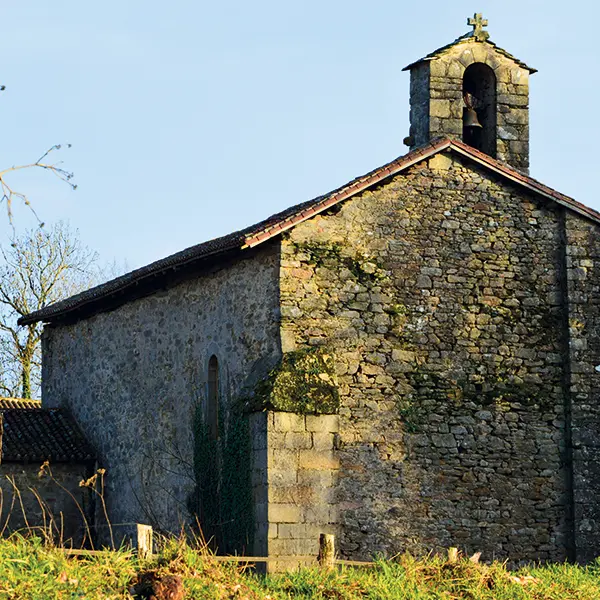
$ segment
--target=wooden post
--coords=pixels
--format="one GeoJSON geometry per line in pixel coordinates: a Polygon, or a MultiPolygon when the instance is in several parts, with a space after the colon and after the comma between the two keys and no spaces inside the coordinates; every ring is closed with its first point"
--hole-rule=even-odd
{"type": "Polygon", "coordinates": [[[138,557],[143,558],[147,558],[153,553],[153,534],[152,525],[136,524],[137,532],[136,546],[138,557]]]}
{"type": "Polygon", "coordinates": [[[335,537],[331,534],[320,534],[319,545],[319,550],[318,561],[321,568],[327,570],[332,570],[335,565],[335,537]]]}
{"type": "Polygon", "coordinates": [[[459,553],[458,548],[454,547],[450,547],[448,550],[448,562],[453,563],[457,562],[458,561],[459,553]]]}

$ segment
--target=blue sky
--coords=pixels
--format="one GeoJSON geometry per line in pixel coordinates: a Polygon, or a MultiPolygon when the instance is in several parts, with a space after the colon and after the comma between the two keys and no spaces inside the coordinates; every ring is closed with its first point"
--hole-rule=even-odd
{"type": "MultiPolygon", "coordinates": [[[[300,3],[261,0],[242,2],[106,0],[102,2],[29,0],[3,6],[0,42],[0,83],[8,87],[0,96],[0,167],[29,162],[53,144],[69,142],[74,147],[60,153],[80,188],[75,193],[47,174],[26,172],[10,179],[15,188],[27,193],[43,221],[69,220],[84,242],[108,261],[127,262],[132,269],[188,246],[251,224],[279,210],[328,191],[406,152],[401,140],[408,134],[408,76],[401,68],[469,30],[465,20],[477,10],[489,19],[490,39],[540,71],[531,78],[531,175],[600,211],[595,141],[600,135],[597,115],[600,3],[580,2],[493,0],[409,3],[396,0],[305,0],[300,3]]],[[[32,218],[22,210],[14,211],[17,230],[32,225],[32,218]]],[[[0,215],[0,234],[6,237],[10,228],[0,215]]]]}

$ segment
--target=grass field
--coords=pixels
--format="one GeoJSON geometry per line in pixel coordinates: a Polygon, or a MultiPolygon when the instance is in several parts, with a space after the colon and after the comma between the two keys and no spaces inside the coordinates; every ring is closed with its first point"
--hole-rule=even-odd
{"type": "Polygon", "coordinates": [[[373,568],[345,568],[329,573],[308,569],[292,573],[264,577],[212,560],[209,553],[197,551],[182,543],[173,541],[167,543],[159,559],[140,561],[129,551],[107,551],[98,556],[81,559],[68,558],[58,549],[44,546],[41,540],[14,536],[7,540],[0,540],[0,599],[29,600],[117,599],[132,598],[130,591],[136,582],[145,577],[160,579],[172,575],[180,577],[186,592],[185,598],[212,599],[251,599],[276,600],[288,598],[350,600],[358,599],[425,600],[433,599],[506,600],[600,600],[600,561],[587,567],[562,564],[510,572],[501,564],[475,564],[464,558],[452,561],[446,557],[418,559],[405,555],[393,561],[383,561],[373,568]]]}

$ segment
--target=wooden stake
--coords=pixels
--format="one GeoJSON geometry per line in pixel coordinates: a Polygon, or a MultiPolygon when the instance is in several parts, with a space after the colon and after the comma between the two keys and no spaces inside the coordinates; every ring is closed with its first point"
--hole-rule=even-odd
{"type": "Polygon", "coordinates": [[[321,568],[327,570],[333,569],[335,565],[335,536],[331,534],[320,534],[319,545],[319,550],[318,561],[321,568]]]}
{"type": "Polygon", "coordinates": [[[137,553],[140,558],[147,558],[153,553],[153,531],[151,526],[142,524],[137,524],[137,536],[136,543],[137,553]]]}

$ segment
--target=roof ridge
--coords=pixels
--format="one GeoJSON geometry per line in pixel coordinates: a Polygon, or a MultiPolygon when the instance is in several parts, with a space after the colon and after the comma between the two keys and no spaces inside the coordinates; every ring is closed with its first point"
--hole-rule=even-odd
{"type": "Polygon", "coordinates": [[[202,260],[255,247],[304,221],[386,179],[439,152],[450,148],[502,176],[544,197],[554,201],[600,224],[600,213],[588,207],[474,148],[459,140],[439,136],[423,146],[417,148],[369,172],[326,194],[288,208],[242,230],[188,248],[133,271],[120,277],[20,318],[18,324],[23,325],[39,321],[54,319],[118,293],[123,293],[149,277],[202,260]]]}

